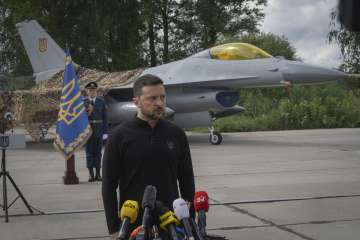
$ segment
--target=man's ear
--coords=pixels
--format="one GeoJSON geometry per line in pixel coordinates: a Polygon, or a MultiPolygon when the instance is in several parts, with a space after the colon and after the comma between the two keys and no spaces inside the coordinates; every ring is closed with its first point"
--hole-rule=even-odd
{"type": "Polygon", "coordinates": [[[139,96],[135,96],[137,97],[133,97],[133,101],[136,106],[139,107],[139,96]]]}

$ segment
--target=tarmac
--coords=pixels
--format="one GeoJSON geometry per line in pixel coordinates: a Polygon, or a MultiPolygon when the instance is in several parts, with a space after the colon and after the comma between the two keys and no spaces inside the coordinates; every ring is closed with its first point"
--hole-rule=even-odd
{"type": "MultiPolygon", "coordinates": [[[[311,130],[233,133],[224,133],[223,145],[215,146],[208,144],[208,134],[188,133],[192,155],[197,189],[207,191],[211,200],[210,210],[207,214],[207,233],[221,235],[233,240],[243,239],[250,240],[348,240],[359,239],[360,233],[360,129],[332,129],[328,130],[311,130]]],[[[20,198],[9,209],[9,222],[5,224],[4,213],[0,208],[0,240],[33,239],[47,240],[100,239],[109,239],[104,214],[101,195],[101,182],[88,183],[84,151],[79,151],[76,155],[76,171],[81,183],[77,185],[63,185],[62,178],[65,168],[65,161],[54,149],[51,143],[38,144],[28,141],[26,149],[6,151],[7,169],[25,197],[34,210],[34,214],[30,214],[20,198]]],[[[8,198],[10,203],[18,195],[8,180],[8,198]]],[[[0,196],[0,205],[4,199],[0,196]]],[[[1,183],[0,192],[4,191],[1,183]]]]}

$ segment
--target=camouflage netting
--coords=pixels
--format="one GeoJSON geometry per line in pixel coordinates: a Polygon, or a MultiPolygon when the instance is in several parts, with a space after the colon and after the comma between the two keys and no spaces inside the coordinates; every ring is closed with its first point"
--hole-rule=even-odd
{"type": "Polygon", "coordinates": [[[12,128],[14,121],[9,121],[4,118],[6,112],[7,113],[8,112],[13,113],[14,111],[15,106],[14,103],[14,96],[15,94],[11,92],[0,92],[0,133],[2,133],[12,128]]]}
{"type": "MultiPolygon", "coordinates": [[[[83,89],[86,84],[92,81],[96,81],[99,87],[99,91],[104,93],[109,89],[113,87],[121,86],[126,85],[131,83],[142,73],[144,69],[138,69],[126,71],[118,72],[106,72],[89,69],[82,67],[76,67],[76,72],[80,83],[80,87],[83,89]]],[[[57,90],[60,91],[63,85],[63,70],[53,76],[51,79],[41,82],[31,89],[33,91],[37,91],[44,92],[57,90]]]]}
{"type": "MultiPolygon", "coordinates": [[[[0,131],[4,126],[7,131],[13,126],[24,124],[24,126],[34,141],[41,141],[47,133],[49,128],[56,122],[59,108],[59,103],[63,82],[63,70],[53,76],[51,79],[41,82],[31,89],[27,91],[17,91],[9,93],[4,92],[0,94],[0,113],[3,117],[5,112],[11,112],[14,114],[14,118],[11,124],[2,117],[0,121],[0,131]]],[[[102,95],[106,93],[110,88],[130,84],[143,72],[143,69],[138,69],[127,71],[110,73],[79,67],[75,67],[80,84],[81,89],[83,89],[85,85],[91,81],[97,82],[99,87],[99,94],[102,95]]]]}
{"type": "Polygon", "coordinates": [[[44,138],[48,130],[56,121],[57,116],[58,112],[58,106],[59,92],[51,92],[43,93],[28,91],[16,91],[13,98],[14,104],[14,120],[16,125],[23,124],[25,128],[33,139],[36,141],[39,141],[44,138]]]}

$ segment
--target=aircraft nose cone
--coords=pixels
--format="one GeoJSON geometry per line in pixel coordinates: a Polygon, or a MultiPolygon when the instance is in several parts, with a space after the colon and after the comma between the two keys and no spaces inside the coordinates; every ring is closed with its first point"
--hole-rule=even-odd
{"type": "Polygon", "coordinates": [[[302,84],[318,82],[328,82],[341,80],[345,80],[348,76],[347,74],[337,70],[324,68],[322,67],[309,65],[301,62],[287,61],[284,67],[283,72],[283,76],[285,80],[294,83],[298,83],[302,84]]]}

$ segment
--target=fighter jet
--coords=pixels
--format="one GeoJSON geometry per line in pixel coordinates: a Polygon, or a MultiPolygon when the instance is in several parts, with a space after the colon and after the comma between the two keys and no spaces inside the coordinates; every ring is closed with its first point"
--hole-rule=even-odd
{"type": "MultiPolygon", "coordinates": [[[[166,116],[180,126],[186,128],[205,126],[209,128],[209,143],[216,145],[222,143],[222,135],[214,130],[213,125],[214,120],[243,112],[245,107],[237,105],[240,98],[238,89],[246,87],[287,86],[294,84],[311,84],[335,81],[347,78],[345,73],[335,70],[311,65],[298,61],[292,61],[279,57],[275,57],[253,45],[245,43],[229,43],[207,49],[184,59],[144,70],[142,74],[154,74],[163,80],[167,90],[167,103],[166,116]]],[[[64,52],[35,20],[21,22],[16,25],[34,70],[34,76],[37,82],[41,81],[64,69],[64,52]]],[[[134,116],[137,107],[132,103],[132,83],[125,86],[111,88],[104,95],[108,108],[109,124],[115,125],[134,116]]]]}

